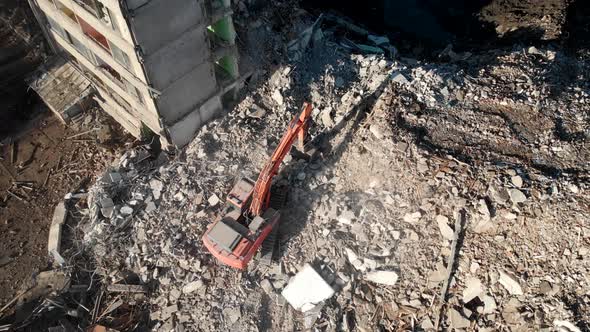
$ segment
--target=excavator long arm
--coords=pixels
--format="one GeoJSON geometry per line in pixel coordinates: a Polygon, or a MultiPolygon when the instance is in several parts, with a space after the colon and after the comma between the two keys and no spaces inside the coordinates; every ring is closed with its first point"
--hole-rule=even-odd
{"type": "Polygon", "coordinates": [[[311,104],[306,102],[300,114],[294,117],[273,154],[270,160],[266,163],[255,184],[253,192],[251,205],[249,210],[251,215],[255,216],[260,215],[268,207],[270,200],[270,190],[272,179],[278,172],[280,165],[284,158],[290,150],[295,139],[298,137],[302,149],[303,147],[303,141],[311,113],[312,108],[311,104]]]}

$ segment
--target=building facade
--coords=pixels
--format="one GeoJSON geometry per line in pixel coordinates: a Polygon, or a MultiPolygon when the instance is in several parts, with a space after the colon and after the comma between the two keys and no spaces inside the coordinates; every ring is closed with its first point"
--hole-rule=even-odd
{"type": "Polygon", "coordinates": [[[238,76],[238,57],[235,42],[236,36],[231,17],[230,0],[29,0],[35,14],[54,49],[69,59],[91,82],[97,93],[95,99],[101,107],[118,121],[124,128],[137,137],[141,137],[146,131],[157,133],[165,146],[183,146],[191,140],[200,126],[222,111],[222,98],[236,88],[238,76]]]}

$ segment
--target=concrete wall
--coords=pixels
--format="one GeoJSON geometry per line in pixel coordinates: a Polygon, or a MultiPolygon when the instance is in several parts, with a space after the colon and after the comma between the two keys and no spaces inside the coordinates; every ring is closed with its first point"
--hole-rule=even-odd
{"type": "Polygon", "coordinates": [[[190,112],[195,111],[197,107],[215,94],[218,89],[216,84],[213,64],[210,62],[203,62],[203,63],[169,86],[164,92],[156,101],[159,109],[160,115],[166,124],[172,124],[190,112]]]}
{"type": "Polygon", "coordinates": [[[201,114],[221,111],[221,106],[211,107],[219,103],[211,100],[219,90],[215,72],[214,60],[211,54],[207,31],[207,26],[209,18],[205,16],[203,1],[189,0],[127,0],[126,4],[132,16],[128,20],[144,60],[144,68],[148,81],[161,93],[155,101],[162,121],[168,128],[171,139],[175,144],[186,140],[189,134],[193,135],[202,124],[211,117],[201,114]],[[208,111],[202,113],[202,107],[208,111]]]}
{"type": "Polygon", "coordinates": [[[144,55],[145,68],[152,84],[154,88],[162,91],[203,62],[207,61],[209,56],[208,43],[204,29],[192,29],[179,36],[177,39],[149,55],[144,55]]]}
{"type": "Polygon", "coordinates": [[[179,146],[183,146],[189,143],[195,135],[196,129],[200,127],[210,120],[216,115],[220,114],[222,110],[221,98],[218,96],[209,99],[206,103],[202,105],[196,110],[174,124],[168,128],[168,131],[173,144],[179,146]]]}
{"type": "Polygon", "coordinates": [[[128,1],[128,6],[132,14],[129,21],[136,40],[144,55],[152,54],[165,45],[175,40],[186,31],[193,29],[204,21],[203,10],[200,5],[201,1],[191,0],[152,0],[134,8],[128,1]]]}

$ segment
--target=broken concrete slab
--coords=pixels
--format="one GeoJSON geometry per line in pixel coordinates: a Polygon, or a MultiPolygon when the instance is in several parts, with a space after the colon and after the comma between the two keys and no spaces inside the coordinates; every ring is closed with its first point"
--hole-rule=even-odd
{"type": "Polygon", "coordinates": [[[523,291],[517,277],[505,271],[501,270],[499,272],[500,276],[498,280],[499,283],[512,295],[522,295],[523,291]]]}
{"type": "Polygon", "coordinates": [[[454,238],[454,231],[448,224],[449,219],[445,216],[439,215],[436,218],[437,224],[439,228],[441,235],[446,239],[452,241],[454,238]]]}
{"type": "Polygon", "coordinates": [[[189,294],[192,293],[201,288],[205,285],[204,284],[202,280],[196,280],[198,281],[194,281],[187,284],[182,288],[182,292],[185,294],[189,294]]]}
{"type": "Polygon", "coordinates": [[[214,207],[218,205],[220,201],[219,197],[215,194],[213,194],[208,198],[208,202],[211,207],[214,207]]]}
{"type": "Polygon", "coordinates": [[[50,256],[57,262],[62,262],[63,260],[60,254],[61,247],[62,229],[67,217],[67,210],[64,202],[59,202],[55,209],[53,217],[49,232],[48,243],[48,252],[50,256]]]}
{"type": "Polygon", "coordinates": [[[527,198],[523,192],[518,189],[510,189],[509,192],[509,194],[511,201],[515,204],[526,202],[527,198]]]}
{"type": "Polygon", "coordinates": [[[318,304],[334,295],[335,291],[321,276],[311,265],[306,263],[302,269],[292,278],[282,292],[282,296],[297,310],[304,312],[311,310],[318,304]]]}
{"type": "Polygon", "coordinates": [[[496,302],[494,298],[488,295],[486,295],[482,297],[483,304],[484,302],[483,314],[491,314],[495,312],[497,307],[497,306],[496,302]]]}
{"type": "Polygon", "coordinates": [[[279,106],[284,104],[284,99],[280,91],[281,90],[276,89],[272,94],[272,98],[279,106]]]}
{"type": "Polygon", "coordinates": [[[471,277],[466,280],[465,287],[463,291],[463,303],[467,303],[477,297],[481,297],[484,292],[484,290],[483,286],[481,282],[478,278],[472,277],[471,277]]]}
{"type": "Polygon", "coordinates": [[[160,318],[163,320],[165,320],[172,316],[172,314],[176,313],[179,309],[177,304],[174,304],[164,308],[160,311],[160,318]]]}
{"type": "Polygon", "coordinates": [[[406,85],[410,83],[410,82],[402,73],[398,72],[394,72],[391,76],[391,80],[394,82],[404,85],[406,85]]]}
{"type": "Polygon", "coordinates": [[[396,272],[392,271],[373,271],[366,274],[365,273],[364,279],[371,282],[379,284],[388,286],[392,286],[395,285],[398,279],[398,275],[396,272]]]}

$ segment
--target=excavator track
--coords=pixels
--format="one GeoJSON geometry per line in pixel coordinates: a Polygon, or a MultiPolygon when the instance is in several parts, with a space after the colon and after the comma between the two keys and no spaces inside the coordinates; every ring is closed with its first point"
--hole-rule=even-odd
{"type": "MultiPolygon", "coordinates": [[[[267,237],[263,242],[260,249],[259,268],[266,268],[270,266],[272,262],[273,257],[278,248],[278,241],[279,229],[281,221],[279,217],[279,220],[273,228],[267,237]]],[[[269,206],[274,209],[278,211],[282,210],[286,202],[288,187],[286,186],[281,186],[272,188],[269,206]]]]}

